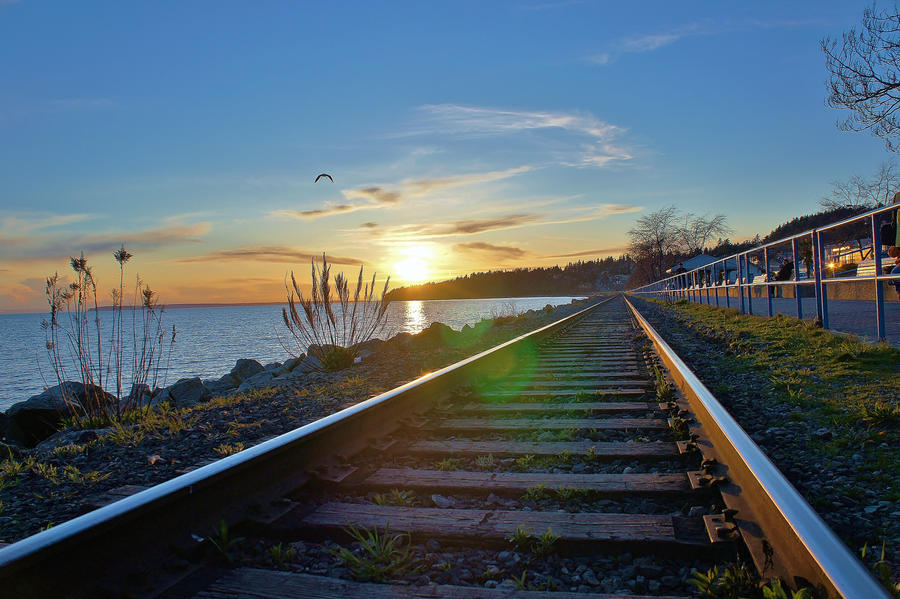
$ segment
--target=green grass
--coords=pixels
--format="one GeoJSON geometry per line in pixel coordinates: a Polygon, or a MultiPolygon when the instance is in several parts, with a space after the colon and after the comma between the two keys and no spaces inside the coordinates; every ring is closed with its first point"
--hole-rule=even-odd
{"type": "Polygon", "coordinates": [[[367,581],[381,582],[387,579],[401,576],[416,570],[408,533],[391,535],[388,527],[382,533],[375,529],[357,528],[351,525],[345,531],[355,540],[358,547],[357,553],[342,546],[332,551],[333,555],[342,559],[356,579],[367,581]]]}

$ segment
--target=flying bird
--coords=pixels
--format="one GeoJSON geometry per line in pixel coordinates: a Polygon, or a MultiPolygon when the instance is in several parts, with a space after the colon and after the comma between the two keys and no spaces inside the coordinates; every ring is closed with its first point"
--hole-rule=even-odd
{"type": "Polygon", "coordinates": [[[329,179],[332,183],[334,182],[332,177],[328,174],[326,173],[322,173],[317,176],[315,180],[316,183],[321,179],[324,177],[329,179]]]}

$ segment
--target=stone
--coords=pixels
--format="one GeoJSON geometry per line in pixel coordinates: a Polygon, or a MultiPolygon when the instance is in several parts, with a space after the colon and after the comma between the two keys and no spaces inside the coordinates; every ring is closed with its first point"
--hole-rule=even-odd
{"type": "Polygon", "coordinates": [[[283,376],[289,373],[295,369],[303,360],[306,356],[306,354],[300,354],[299,356],[293,357],[285,361],[280,368],[276,371],[275,376],[283,376]]]}
{"type": "Polygon", "coordinates": [[[197,404],[208,400],[213,395],[203,384],[199,377],[181,379],[171,386],[161,391],[155,395],[151,401],[151,405],[155,406],[165,401],[167,401],[175,407],[180,408],[192,407],[197,404]]]}
{"type": "Polygon", "coordinates": [[[381,349],[385,342],[380,339],[375,338],[355,345],[352,349],[353,349],[360,361],[365,361],[381,349]]]}
{"type": "Polygon", "coordinates": [[[212,395],[224,395],[235,389],[239,383],[235,381],[231,374],[229,373],[216,380],[205,383],[206,386],[212,395]]]}
{"type": "Polygon", "coordinates": [[[261,372],[265,371],[265,367],[256,360],[248,359],[238,359],[235,365],[230,372],[231,376],[237,379],[237,382],[243,382],[249,379],[253,376],[261,372]]]}
{"type": "Polygon", "coordinates": [[[587,584],[593,586],[599,586],[600,582],[592,570],[588,569],[581,574],[581,579],[587,584]]]}
{"type": "Polygon", "coordinates": [[[635,468],[630,466],[625,468],[624,467],[623,474],[632,474],[635,472],[635,468]]]}
{"type": "Polygon", "coordinates": [[[306,373],[314,371],[322,371],[324,367],[321,361],[313,355],[307,355],[293,370],[292,372],[302,373],[306,373]]]}
{"type": "Polygon", "coordinates": [[[428,346],[435,345],[443,345],[457,333],[451,327],[439,322],[433,322],[430,326],[419,333],[415,337],[415,342],[419,345],[424,345],[428,346]]]}
{"type": "Polygon", "coordinates": [[[452,508],[457,506],[457,502],[455,499],[436,494],[431,495],[431,499],[435,506],[439,508],[452,508]]]}
{"type": "MultiPolygon", "coordinates": [[[[9,422],[6,433],[7,438],[26,447],[32,447],[58,430],[63,417],[71,415],[72,409],[68,402],[83,407],[86,400],[85,387],[81,382],[66,381],[26,400],[13,405],[5,412],[9,422]]],[[[98,387],[93,387],[94,391],[100,393],[103,401],[110,403],[114,402],[115,398],[98,387]]]]}
{"type": "Polygon", "coordinates": [[[49,451],[58,446],[69,445],[81,445],[95,440],[109,432],[110,428],[102,429],[86,429],[82,430],[76,429],[71,429],[60,431],[50,436],[36,445],[35,449],[40,452],[49,451]]]}
{"type": "Polygon", "coordinates": [[[135,407],[142,407],[149,404],[152,397],[152,391],[148,384],[133,384],[127,400],[129,405],[135,407]]]}
{"type": "Polygon", "coordinates": [[[441,546],[437,540],[433,539],[429,539],[425,545],[429,551],[435,552],[440,550],[441,546]]]}
{"type": "Polygon", "coordinates": [[[692,506],[689,511],[688,516],[691,517],[699,517],[705,515],[705,508],[702,506],[692,506]]]}
{"type": "Polygon", "coordinates": [[[263,371],[259,372],[241,383],[241,384],[237,389],[238,394],[250,390],[264,388],[270,386],[274,378],[273,372],[263,370],[263,371]]]}
{"type": "Polygon", "coordinates": [[[277,361],[265,365],[264,367],[266,371],[271,372],[274,374],[276,372],[282,367],[282,363],[277,361]]]}

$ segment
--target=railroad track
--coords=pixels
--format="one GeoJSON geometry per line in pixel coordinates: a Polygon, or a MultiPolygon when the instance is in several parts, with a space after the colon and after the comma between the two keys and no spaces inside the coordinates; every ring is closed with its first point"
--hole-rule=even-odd
{"type": "Polygon", "coordinates": [[[559,322],[317,422],[133,496],[0,551],[0,586],[20,597],[80,596],[239,597],[558,597],[562,599],[597,597],[599,592],[637,596],[688,596],[692,589],[683,581],[689,571],[743,559],[769,576],[807,580],[826,592],[851,597],[887,596],[770,464],[762,464],[719,405],[622,298],[614,298],[559,322]],[[382,549],[366,556],[354,542],[366,540],[382,549]],[[393,585],[357,580],[365,577],[401,581],[393,585]],[[98,568],[96,555],[118,556],[98,568]],[[55,578],[41,573],[55,560],[55,578]]]}

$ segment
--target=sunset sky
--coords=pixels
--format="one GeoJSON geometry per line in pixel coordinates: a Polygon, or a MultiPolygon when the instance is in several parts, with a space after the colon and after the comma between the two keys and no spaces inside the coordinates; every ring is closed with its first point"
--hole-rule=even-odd
{"type": "Polygon", "coordinates": [[[167,304],[283,300],[285,274],[293,268],[308,278],[309,258],[326,250],[340,270],[373,269],[399,286],[420,279],[440,280],[478,270],[557,264],[624,253],[628,230],[640,215],[670,205],[698,214],[725,213],[738,239],[767,232],[786,219],[816,211],[832,180],[871,173],[889,157],[881,141],[865,133],[840,133],[834,124],[843,114],[824,105],[826,72],[819,41],[859,25],[867,2],[632,2],[528,0],[501,2],[161,2],[0,0],[0,312],[44,310],[44,277],[68,270],[66,257],[84,250],[106,291],[117,281],[111,252],[123,242],[135,254],[128,271],[147,280],[167,304]],[[323,171],[335,181],[313,181],[323,171]]]}

